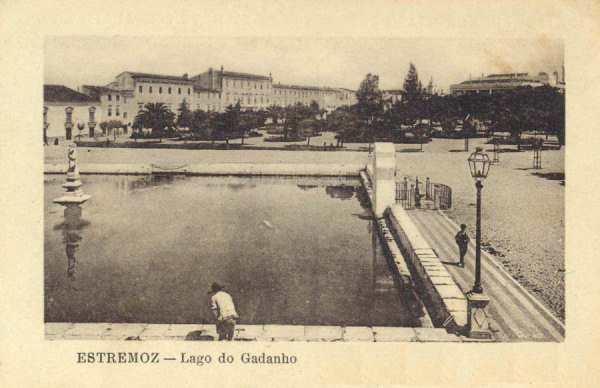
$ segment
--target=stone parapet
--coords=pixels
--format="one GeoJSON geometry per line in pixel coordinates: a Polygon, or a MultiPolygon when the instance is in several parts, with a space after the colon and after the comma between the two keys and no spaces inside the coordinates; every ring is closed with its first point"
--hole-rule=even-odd
{"type": "Polygon", "coordinates": [[[385,214],[389,220],[391,228],[399,243],[404,256],[409,260],[414,272],[415,280],[422,288],[425,294],[423,298],[432,319],[436,325],[447,325],[452,322],[461,329],[467,325],[467,299],[453,279],[435,252],[425,240],[404,209],[400,206],[393,205],[385,214]]]}
{"type": "MultiPolygon", "coordinates": [[[[286,341],[355,342],[359,341],[374,342],[460,342],[467,339],[453,334],[447,333],[445,329],[437,328],[423,328],[401,327],[333,326],[269,325],[236,325],[234,340],[239,341],[261,341],[265,342],[286,341]]],[[[54,322],[45,324],[45,340],[134,340],[147,341],[168,340],[173,341],[196,340],[216,340],[218,336],[214,324],[158,324],[136,323],[80,323],[54,322]]]]}

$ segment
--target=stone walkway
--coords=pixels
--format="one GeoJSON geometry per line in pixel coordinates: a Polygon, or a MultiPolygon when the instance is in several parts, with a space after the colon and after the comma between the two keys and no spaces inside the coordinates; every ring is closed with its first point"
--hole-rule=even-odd
{"type": "MultiPolygon", "coordinates": [[[[491,319],[491,328],[496,338],[502,342],[513,341],[553,341],[560,342],[564,341],[565,328],[563,324],[546,308],[518,283],[486,252],[482,250],[481,263],[481,278],[484,291],[491,300],[488,309],[491,319]]],[[[468,292],[472,288],[474,279],[475,247],[475,241],[472,237],[465,260],[464,268],[458,267],[456,263],[458,254],[454,237],[459,227],[440,212],[431,210],[410,210],[408,213],[422,233],[424,237],[435,250],[447,269],[464,293],[468,292]]]]}
{"type": "MultiPolygon", "coordinates": [[[[351,342],[358,341],[373,342],[472,342],[467,338],[447,333],[445,329],[437,328],[381,327],[306,326],[285,325],[236,325],[235,341],[289,341],[330,342],[338,341],[351,342]]],[[[140,340],[144,341],[163,340],[179,341],[184,340],[214,340],[217,336],[214,324],[210,325],[194,324],[154,324],[132,323],[45,323],[45,340],[140,340]]]]}

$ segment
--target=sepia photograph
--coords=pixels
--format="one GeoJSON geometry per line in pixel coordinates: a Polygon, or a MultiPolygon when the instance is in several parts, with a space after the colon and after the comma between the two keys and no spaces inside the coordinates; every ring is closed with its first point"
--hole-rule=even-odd
{"type": "Polygon", "coordinates": [[[125,0],[53,1],[0,1],[0,107],[2,184],[0,190],[0,387],[297,387],[301,388],[450,387],[594,387],[598,378],[598,328],[600,305],[598,218],[598,66],[600,62],[600,3],[589,1],[477,1],[229,0],[138,2],[125,0]]]}
{"type": "Polygon", "coordinates": [[[347,38],[259,38],[46,36],[43,49],[43,124],[38,135],[43,148],[43,291],[45,340],[79,340],[431,342],[476,343],[505,342],[563,342],[565,338],[565,92],[567,88],[563,41],[556,39],[347,38]]]}

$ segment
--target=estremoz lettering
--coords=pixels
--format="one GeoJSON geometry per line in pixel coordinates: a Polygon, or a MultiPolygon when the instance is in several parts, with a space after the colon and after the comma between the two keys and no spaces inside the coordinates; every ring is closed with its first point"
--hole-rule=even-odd
{"type": "Polygon", "coordinates": [[[160,353],[156,352],[86,352],[77,352],[77,363],[137,363],[147,364],[160,362],[160,353]]]}

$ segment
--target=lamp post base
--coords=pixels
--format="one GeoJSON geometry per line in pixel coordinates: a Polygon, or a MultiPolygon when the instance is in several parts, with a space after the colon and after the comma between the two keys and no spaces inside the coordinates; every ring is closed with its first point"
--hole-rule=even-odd
{"type": "Polygon", "coordinates": [[[467,294],[468,304],[468,320],[467,325],[469,338],[482,339],[491,339],[492,337],[489,328],[489,319],[487,313],[487,306],[491,300],[483,293],[474,293],[472,292],[467,294]]]}

